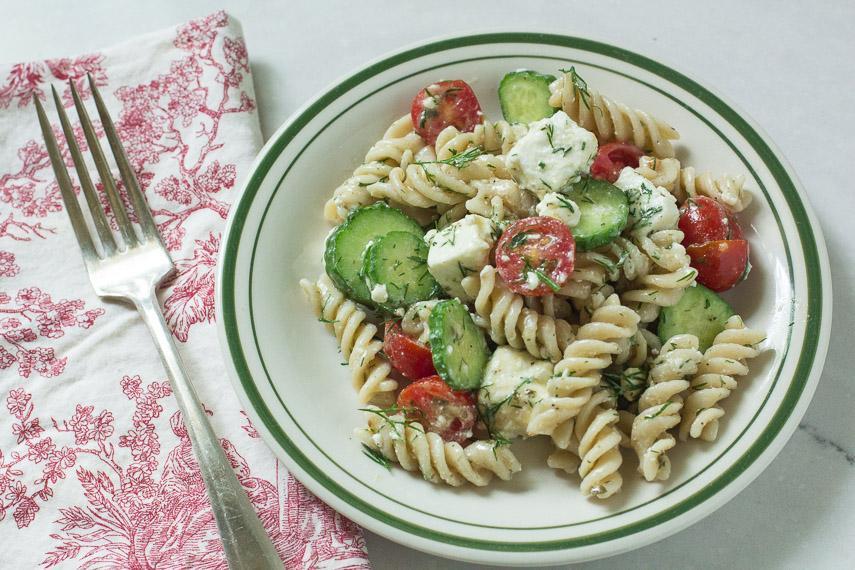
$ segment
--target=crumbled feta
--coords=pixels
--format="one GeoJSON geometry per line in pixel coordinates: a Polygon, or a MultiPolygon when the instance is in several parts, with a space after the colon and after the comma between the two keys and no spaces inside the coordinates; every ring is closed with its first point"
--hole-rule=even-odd
{"type": "Polygon", "coordinates": [[[656,186],[630,167],[624,167],[614,185],[626,193],[629,203],[629,214],[627,227],[634,236],[642,237],[656,231],[676,228],[679,218],[679,214],[675,197],[664,188],[656,186]]]}
{"type": "Polygon", "coordinates": [[[531,123],[528,133],[518,140],[509,153],[507,159],[508,165],[520,186],[531,191],[541,198],[550,191],[556,191],[579,180],[581,175],[588,172],[598,148],[597,140],[594,134],[579,126],[563,111],[558,111],[553,116],[531,123]]]}
{"type": "Polygon", "coordinates": [[[547,361],[536,359],[526,352],[501,345],[493,354],[488,362],[483,381],[478,397],[480,407],[487,409],[495,409],[490,428],[508,438],[525,436],[533,406],[548,396],[546,385],[553,372],[553,364],[547,361]]]}
{"type": "Polygon", "coordinates": [[[579,222],[581,214],[577,204],[565,196],[555,192],[550,192],[545,195],[536,207],[536,211],[539,216],[546,216],[558,219],[571,228],[575,227],[579,222]]]}
{"type": "Polygon", "coordinates": [[[538,287],[540,283],[539,279],[537,275],[534,271],[529,271],[526,273],[525,286],[527,289],[532,291],[538,287]]]}
{"type": "Polygon", "coordinates": [[[490,253],[495,241],[495,233],[493,223],[486,217],[470,214],[431,235],[428,239],[429,250],[427,262],[430,273],[450,296],[466,300],[470,298],[460,283],[468,275],[478,274],[489,262],[490,253]]]}
{"type": "Polygon", "coordinates": [[[387,288],[385,284],[375,284],[371,290],[371,298],[374,302],[379,303],[384,303],[388,301],[388,293],[387,288]]]}

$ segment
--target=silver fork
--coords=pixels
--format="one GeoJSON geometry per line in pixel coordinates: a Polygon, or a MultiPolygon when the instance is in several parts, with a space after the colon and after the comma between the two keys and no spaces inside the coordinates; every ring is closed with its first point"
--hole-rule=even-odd
{"type": "Polygon", "coordinates": [[[91,77],[89,83],[102,125],[139,224],[138,235],[120,198],[108,164],[86,110],[73,82],[69,83],[75,106],[100,179],[117,223],[120,237],[114,238],[59,96],[52,85],[53,96],[62,128],[97,235],[91,234],[73,191],[72,183],[46,114],[38,97],[34,99],[42,132],[64,203],[93,287],[99,296],[124,299],[136,307],[154,339],[164,364],[205,482],[229,566],[233,569],[253,569],[282,568],[282,562],[242,488],[209,422],[187,374],[164,319],[155,294],[155,288],[174,268],[171,258],[163,245],[150,212],[103,101],[91,77]],[[100,242],[101,254],[96,248],[95,241],[100,242]]]}

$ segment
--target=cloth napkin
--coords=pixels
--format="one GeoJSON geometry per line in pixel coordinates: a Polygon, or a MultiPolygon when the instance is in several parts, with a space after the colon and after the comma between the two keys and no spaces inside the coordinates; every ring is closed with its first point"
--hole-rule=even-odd
{"type": "MultiPolygon", "coordinates": [[[[38,128],[32,97],[49,100],[51,83],[57,87],[67,108],[73,107],[67,82],[73,80],[95,114],[85,76],[92,74],[108,105],[179,273],[160,293],[166,317],[216,432],[287,568],[369,568],[361,530],[310,494],[276,461],[241,408],[225,373],[214,324],[215,267],[224,224],[241,182],[262,143],[247,52],[238,23],[222,11],[169,30],[140,37],[116,47],[87,55],[0,67],[0,401],[0,557],[0,568],[226,568],[225,562],[206,492],[164,370],[145,327],[131,307],[98,299],[88,280],[38,128]]],[[[86,147],[76,122],[81,148],[86,147]]]]}

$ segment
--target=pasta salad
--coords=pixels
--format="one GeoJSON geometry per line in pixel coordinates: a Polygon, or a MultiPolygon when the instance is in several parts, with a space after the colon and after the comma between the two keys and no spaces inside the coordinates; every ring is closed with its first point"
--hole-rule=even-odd
{"type": "Polygon", "coordinates": [[[367,457],[388,468],[394,462],[434,483],[487,485],[493,477],[507,480],[522,468],[510,445],[517,438],[548,437],[554,447],[547,464],[578,477],[583,495],[604,500],[621,490],[623,461],[627,456],[645,481],[668,480],[672,466],[667,455],[679,440],[715,440],[725,412],[722,402],[734,389],[766,335],[748,327],[719,294],[749,276],[749,247],[736,216],[752,199],[741,177],[696,172],[673,157],[677,131],[664,121],[597,93],[572,67],[556,77],[528,70],[509,72],[498,86],[503,119],[494,122],[484,117],[475,91],[463,80],[437,81],[418,91],[408,114],[393,122],[324,206],[324,217],[335,226],[326,241],[323,274],[314,281],[302,280],[301,285],[319,320],[335,334],[366,418],[356,433],[367,457]]]}

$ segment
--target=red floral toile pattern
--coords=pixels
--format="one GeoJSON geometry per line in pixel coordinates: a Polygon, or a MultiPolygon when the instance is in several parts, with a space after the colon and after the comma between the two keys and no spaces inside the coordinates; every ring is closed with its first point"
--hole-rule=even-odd
{"type": "Polygon", "coordinates": [[[68,328],[75,327],[87,329],[93,325],[96,319],[106,312],[103,308],[85,310],[85,303],[80,299],[54,301],[50,295],[35,287],[18,290],[14,297],[0,290],[0,371],[17,365],[18,375],[28,379],[33,373],[49,378],[57,376],[64,371],[68,357],[57,358],[53,348],[38,345],[40,340],[58,338],[64,336],[68,328]]]}
{"type": "MultiPolygon", "coordinates": [[[[185,361],[205,374],[197,385],[218,428],[224,450],[288,568],[369,568],[360,529],[307,492],[272,456],[229,388],[221,365],[216,364],[217,344],[213,329],[215,272],[223,225],[250,153],[235,147],[257,144],[259,138],[247,50],[233,20],[219,12],[140,43],[151,54],[131,45],[99,53],[0,68],[0,117],[9,128],[0,139],[0,565],[8,567],[13,551],[15,567],[74,568],[227,568],[213,516],[186,431],[167,382],[159,379],[163,373],[147,335],[128,309],[100,301],[88,286],[45,147],[33,117],[32,98],[49,99],[54,84],[66,109],[73,106],[67,81],[73,82],[85,100],[91,99],[87,75],[100,87],[177,270],[163,288],[164,315],[179,342],[185,361]],[[238,124],[245,140],[234,135],[238,124]]],[[[72,124],[83,153],[88,150],[79,123],[72,124]]],[[[59,149],[68,167],[74,166],[61,136],[59,149]]]]}
{"type": "MultiPolygon", "coordinates": [[[[180,414],[176,410],[163,420],[165,408],[174,408],[168,383],[155,381],[145,385],[139,376],[124,376],[121,381],[122,392],[135,405],[129,429],[118,435],[115,416],[106,409],[97,412],[94,405],[77,404],[71,417],[64,419],[50,418],[48,426],[43,426],[30,393],[23,388],[11,389],[6,398],[6,408],[12,419],[11,430],[21,447],[7,458],[0,455],[0,490],[4,495],[0,507],[0,521],[10,513],[18,529],[31,525],[42,505],[54,496],[54,490],[64,479],[75,477],[83,489],[84,503],[59,508],[58,531],[51,536],[59,543],[47,553],[41,564],[49,568],[69,559],[79,560],[79,568],[162,568],[226,568],[213,516],[180,414]],[[173,446],[165,453],[157,423],[168,424],[173,446]],[[124,466],[117,460],[124,450],[132,459],[124,466]],[[177,525],[181,527],[181,540],[173,540],[177,525]],[[29,471],[38,474],[31,481],[25,477],[29,471]]],[[[348,561],[362,556],[364,545],[355,526],[307,493],[292,477],[276,470],[274,483],[253,475],[251,468],[230,440],[222,439],[222,446],[288,568],[311,568],[335,560],[348,561]],[[323,533],[305,522],[314,518],[330,520],[329,528],[323,533]]]]}

